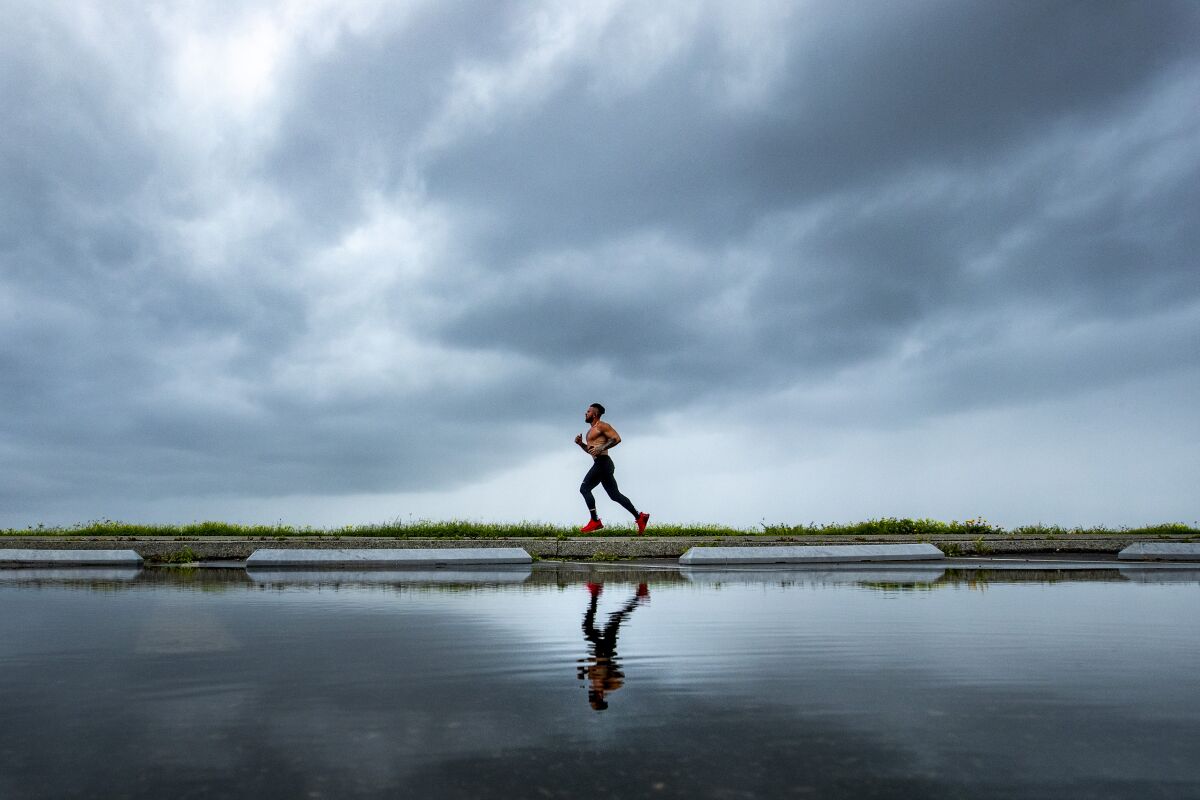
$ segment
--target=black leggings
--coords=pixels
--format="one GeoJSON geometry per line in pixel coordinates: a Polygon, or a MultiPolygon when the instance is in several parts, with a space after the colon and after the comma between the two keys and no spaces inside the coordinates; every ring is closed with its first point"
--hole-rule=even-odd
{"type": "Polygon", "coordinates": [[[636,518],[639,514],[631,501],[619,491],[614,475],[615,467],[614,463],[609,455],[602,455],[595,459],[594,463],[585,476],[580,487],[580,491],[590,511],[596,509],[596,502],[591,490],[601,484],[610,498],[625,508],[636,518]]]}

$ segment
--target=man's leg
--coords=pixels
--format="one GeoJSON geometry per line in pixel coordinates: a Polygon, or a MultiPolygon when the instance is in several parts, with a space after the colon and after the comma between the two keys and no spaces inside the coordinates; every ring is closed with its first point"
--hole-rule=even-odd
{"type": "Polygon", "coordinates": [[[640,515],[630,500],[620,492],[614,476],[613,470],[609,469],[605,473],[600,481],[609,497],[627,510],[633,515],[635,519],[640,515]]]}
{"type": "Polygon", "coordinates": [[[596,502],[592,490],[602,482],[602,472],[599,462],[594,462],[592,466],[586,474],[580,486],[580,491],[589,510],[591,520],[595,521],[598,520],[596,509],[596,502]]]}

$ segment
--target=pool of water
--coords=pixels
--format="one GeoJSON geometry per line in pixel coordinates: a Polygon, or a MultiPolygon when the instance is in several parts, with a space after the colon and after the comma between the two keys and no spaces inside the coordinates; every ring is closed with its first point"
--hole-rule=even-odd
{"type": "Polygon", "coordinates": [[[934,570],[698,572],[537,564],[533,570],[324,574],[158,569],[137,572],[0,570],[0,797],[338,797],[400,795],[448,797],[1200,797],[1200,582],[1196,572],[1128,570],[1005,572],[934,570]]]}

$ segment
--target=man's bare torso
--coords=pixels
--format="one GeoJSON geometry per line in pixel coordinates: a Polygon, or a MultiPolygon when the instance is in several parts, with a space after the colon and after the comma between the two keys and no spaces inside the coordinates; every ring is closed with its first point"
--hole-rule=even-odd
{"type": "MultiPolygon", "coordinates": [[[[585,435],[585,443],[589,449],[594,446],[598,446],[602,447],[608,443],[611,437],[607,435],[607,426],[603,423],[598,421],[597,423],[592,425],[585,435]]],[[[606,455],[608,450],[603,450],[600,455],[606,455]]],[[[598,458],[598,456],[593,454],[593,459],[598,458]]]]}

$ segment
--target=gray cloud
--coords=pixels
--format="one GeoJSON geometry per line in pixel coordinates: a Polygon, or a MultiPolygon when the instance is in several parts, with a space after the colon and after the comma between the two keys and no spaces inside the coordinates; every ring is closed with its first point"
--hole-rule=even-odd
{"type": "Polygon", "coordinates": [[[0,100],[11,112],[0,142],[0,453],[19,469],[0,489],[0,503],[18,520],[67,498],[379,493],[460,486],[555,446],[580,405],[599,397],[639,419],[826,385],[873,364],[903,376],[872,406],[828,414],[833,429],[873,419],[897,427],[973,408],[1008,407],[1195,368],[1200,314],[1196,224],[1200,211],[1199,14],[1192,3],[839,5],[635,8],[449,4],[290,14],[281,0],[227,19],[203,10],[146,16],[74,15],[65,6],[11,5],[4,9],[0,100]]]}

